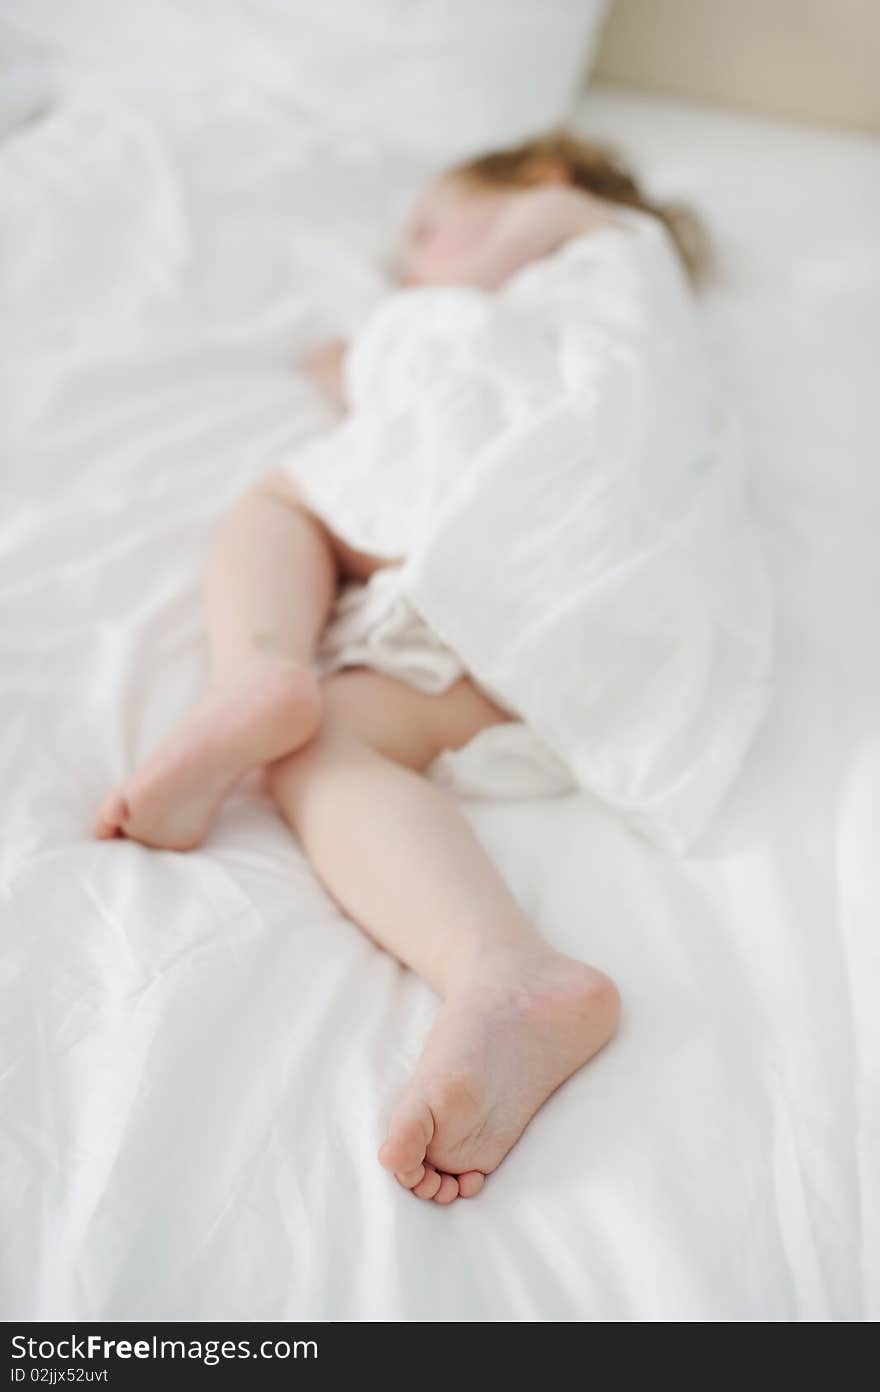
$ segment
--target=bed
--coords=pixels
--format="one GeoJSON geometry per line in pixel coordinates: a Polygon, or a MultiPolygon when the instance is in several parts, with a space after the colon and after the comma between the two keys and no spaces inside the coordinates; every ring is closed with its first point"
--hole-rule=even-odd
{"type": "Polygon", "coordinates": [[[239,489],[327,419],[325,404],[293,370],[298,351],[374,296],[391,225],[425,171],[413,157],[390,160],[365,134],[345,138],[232,90],[211,109],[94,89],[14,125],[0,145],[9,242],[2,310],[16,325],[4,388],[11,445],[0,537],[0,775],[4,796],[0,1073],[3,1317],[46,1320],[814,1321],[871,1319],[880,1314],[880,1067],[877,820],[880,801],[880,654],[869,596],[878,594],[876,325],[880,316],[880,154],[876,141],[596,88],[580,102],[575,125],[625,147],[659,193],[686,194],[708,217],[718,263],[703,300],[720,371],[739,404],[753,462],[754,503],[776,595],[778,666],[775,700],[741,777],[697,850],[677,861],[647,844],[585,794],[526,804],[467,803],[476,831],[554,943],[609,970],[624,993],[624,1023],[613,1045],[555,1095],[477,1201],[444,1210],[412,1201],[375,1162],[377,1145],[436,1007],[430,992],[341,918],[257,784],[242,786],[202,851],[184,856],[90,838],[91,813],[108,786],[145,754],[198,690],[207,661],[199,614],[199,576],[214,521],[239,489]]]}

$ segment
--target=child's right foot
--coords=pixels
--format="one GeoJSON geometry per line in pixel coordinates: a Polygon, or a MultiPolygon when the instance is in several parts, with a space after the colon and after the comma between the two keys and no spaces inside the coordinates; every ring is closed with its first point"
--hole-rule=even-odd
{"type": "Polygon", "coordinates": [[[479,1193],[486,1176],[496,1169],[545,1100],[607,1042],[617,1027],[620,1001],[614,984],[602,972],[545,947],[497,957],[484,976],[450,993],[435,1022],[407,1093],[393,1116],[387,1138],[379,1153],[380,1163],[418,1197],[444,1204],[479,1193]]]}
{"type": "Polygon", "coordinates": [[[320,685],[310,669],[292,661],[275,660],[271,663],[261,662],[233,683],[211,693],[161,744],[155,753],[105,799],[96,818],[95,833],[99,840],[122,836],[159,848],[189,851],[202,843],[224,797],[250,768],[275,760],[306,743],[319,727],[321,706],[320,685]]]}

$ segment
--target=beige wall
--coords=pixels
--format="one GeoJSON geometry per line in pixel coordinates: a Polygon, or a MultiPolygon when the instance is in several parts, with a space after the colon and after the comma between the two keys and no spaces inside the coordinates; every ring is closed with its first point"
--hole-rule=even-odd
{"type": "Polygon", "coordinates": [[[783,117],[880,131],[880,0],[613,0],[592,78],[689,99],[716,102],[783,117]]]}

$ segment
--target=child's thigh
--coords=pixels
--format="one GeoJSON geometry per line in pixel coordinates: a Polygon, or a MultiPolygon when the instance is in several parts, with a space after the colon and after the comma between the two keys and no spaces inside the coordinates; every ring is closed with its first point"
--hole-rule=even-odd
{"type": "Polygon", "coordinates": [[[340,574],[344,579],[365,582],[374,571],[388,566],[401,564],[402,558],[387,558],[355,550],[340,538],[319,515],[311,510],[294,478],[282,470],[274,470],[264,475],[256,486],[257,491],[267,492],[277,497],[306,515],[322,535],[334,557],[340,574]]]}
{"type": "Polygon", "coordinates": [[[336,732],[352,735],[391,759],[417,770],[423,769],[444,750],[460,748],[484,728],[512,719],[466,678],[460,679],[444,692],[434,695],[426,694],[394,678],[363,667],[335,674],[324,681],[324,726],[330,738],[336,732]]]}

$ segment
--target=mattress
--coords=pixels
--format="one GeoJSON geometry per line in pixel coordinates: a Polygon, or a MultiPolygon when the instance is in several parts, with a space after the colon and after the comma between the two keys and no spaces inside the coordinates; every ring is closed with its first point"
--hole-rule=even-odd
{"type": "Polygon", "coordinates": [[[577,124],[626,148],[657,192],[687,196],[707,217],[717,262],[703,302],[720,371],[739,406],[752,458],[754,504],[777,598],[779,663],[775,701],[737,786],[694,853],[671,860],[582,793],[529,803],[466,801],[466,812],[522,902],[555,944],[608,970],[621,986],[625,1011],[619,1038],[551,1100],[477,1200],[445,1210],[410,1199],[376,1163],[376,1150],[437,1005],[430,991],[343,919],[257,784],[243,784],[201,851],[186,856],[91,839],[91,814],[106,789],[144,756],[198,690],[207,664],[199,610],[200,574],[213,525],[237,491],[328,420],[326,404],[293,369],[298,354],[319,335],[340,331],[378,295],[392,224],[424,172],[412,157],[391,158],[365,136],[334,138],[279,105],[230,94],[214,108],[81,90],[7,132],[0,146],[0,182],[8,212],[0,314],[13,329],[3,371],[9,445],[0,542],[0,776],[4,792],[2,986],[0,1005],[0,1309],[7,1320],[826,1321],[880,1315],[880,1067],[877,821],[880,798],[880,652],[868,597],[880,592],[875,368],[880,299],[880,154],[877,143],[597,90],[585,97],[577,124]]]}

